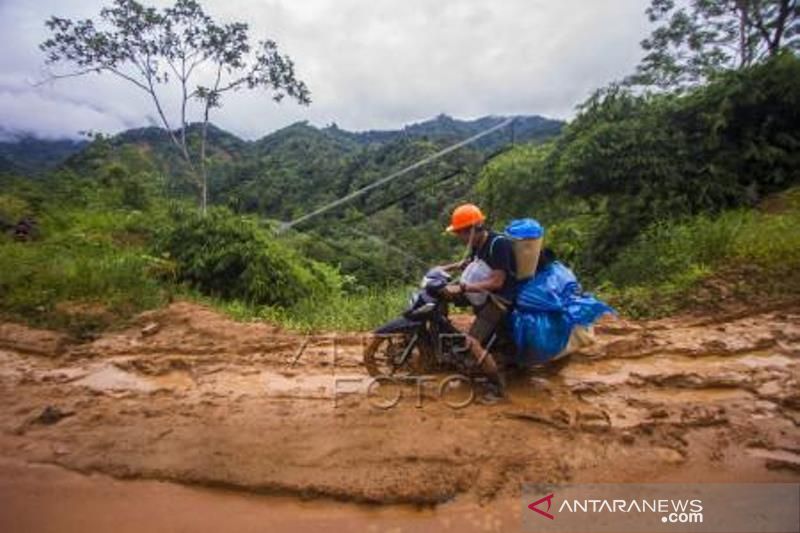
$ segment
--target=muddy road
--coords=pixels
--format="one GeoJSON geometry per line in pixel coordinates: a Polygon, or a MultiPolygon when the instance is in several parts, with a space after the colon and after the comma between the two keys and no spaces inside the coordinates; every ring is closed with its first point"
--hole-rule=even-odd
{"type": "MultiPolygon", "coordinates": [[[[39,524],[52,512],[68,522],[68,509],[120,507],[114,516],[125,516],[125,502],[173,499],[188,519],[203,521],[190,510],[202,504],[210,530],[215,509],[233,525],[230,508],[258,508],[263,497],[277,519],[334,520],[335,527],[363,529],[365,519],[387,524],[426,524],[433,529],[509,529],[522,482],[800,481],[800,302],[753,314],[676,318],[652,322],[604,321],[597,329],[598,343],[577,354],[557,376],[540,375],[512,382],[508,402],[454,407],[469,396],[468,386],[442,386],[443,375],[417,386],[372,386],[361,363],[363,337],[353,334],[302,336],[264,324],[238,324],[204,307],[182,301],[137,318],[128,328],[79,345],[59,334],[11,324],[0,324],[0,469],[2,473],[0,524],[39,524]],[[466,523],[467,509],[494,509],[466,523]]],[[[76,523],[106,527],[89,513],[76,523]]]]}

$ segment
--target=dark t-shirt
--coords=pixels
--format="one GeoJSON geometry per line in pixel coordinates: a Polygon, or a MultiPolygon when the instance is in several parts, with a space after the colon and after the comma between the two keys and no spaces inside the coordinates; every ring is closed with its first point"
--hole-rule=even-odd
{"type": "Polygon", "coordinates": [[[477,258],[482,260],[488,264],[491,269],[504,271],[506,275],[505,281],[503,287],[495,293],[510,302],[514,300],[516,289],[516,264],[511,241],[506,237],[499,233],[490,231],[488,236],[479,249],[472,248],[471,258],[477,258]]]}

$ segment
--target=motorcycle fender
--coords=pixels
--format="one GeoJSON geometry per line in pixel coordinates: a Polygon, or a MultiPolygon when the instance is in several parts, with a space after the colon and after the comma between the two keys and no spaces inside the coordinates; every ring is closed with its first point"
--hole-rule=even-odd
{"type": "Polygon", "coordinates": [[[414,332],[422,326],[422,322],[414,321],[404,317],[400,317],[381,326],[374,331],[374,333],[379,334],[407,333],[414,332]]]}

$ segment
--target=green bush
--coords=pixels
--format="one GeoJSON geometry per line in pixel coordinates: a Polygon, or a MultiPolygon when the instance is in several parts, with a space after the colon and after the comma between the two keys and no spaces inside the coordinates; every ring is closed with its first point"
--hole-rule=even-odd
{"type": "Polygon", "coordinates": [[[0,197],[0,232],[5,231],[12,227],[24,216],[30,214],[30,205],[24,200],[14,195],[2,194],[0,197]]]}
{"type": "Polygon", "coordinates": [[[205,216],[193,209],[177,208],[171,212],[171,221],[157,232],[155,248],[158,253],[175,261],[177,279],[186,282],[209,296],[244,301],[253,304],[288,307],[305,298],[325,298],[340,291],[342,280],[334,268],[305,258],[279,241],[253,217],[235,215],[225,208],[210,208],[205,216]]]}
{"type": "Polygon", "coordinates": [[[59,308],[59,304],[90,304],[98,306],[107,317],[95,326],[107,327],[114,319],[157,306],[163,302],[164,294],[158,282],[149,275],[153,259],[138,251],[118,249],[98,243],[73,241],[69,242],[27,243],[9,243],[0,247],[0,309],[4,313],[37,324],[60,327],[72,325],[73,318],[59,308]]]}

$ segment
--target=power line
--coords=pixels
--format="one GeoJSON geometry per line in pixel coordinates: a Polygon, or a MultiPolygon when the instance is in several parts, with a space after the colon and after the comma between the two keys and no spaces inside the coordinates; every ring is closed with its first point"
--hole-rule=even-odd
{"type": "MultiPolygon", "coordinates": [[[[353,220],[357,221],[381,211],[423,191],[427,190],[435,186],[450,180],[464,173],[466,169],[462,166],[438,178],[429,184],[413,189],[406,193],[392,200],[387,201],[368,211],[362,213],[353,220]]],[[[511,149],[508,145],[499,149],[480,160],[478,166],[483,166],[490,161],[511,149]]]]}
{"type": "Polygon", "coordinates": [[[317,216],[349,202],[408,173],[463,147],[473,143],[478,140],[488,135],[513,123],[517,119],[510,118],[471,137],[452,145],[413,164],[391,174],[377,181],[347,195],[340,199],[326,205],[296,219],[282,224],[280,228],[281,232],[293,227],[317,216]]]}
{"type": "MultiPolygon", "coordinates": [[[[416,263],[428,266],[425,261],[381,237],[356,229],[353,224],[371,216],[416,194],[457,177],[465,171],[464,167],[460,167],[442,176],[431,183],[412,190],[392,200],[386,202],[366,212],[360,212],[356,215],[344,221],[348,224],[348,230],[364,238],[377,242],[416,263]]],[[[314,234],[317,238],[324,241],[330,246],[363,261],[365,257],[355,253],[329,239],[325,239],[317,233],[314,234]]],[[[506,145],[486,156],[480,162],[481,166],[510,150],[514,146],[506,145]]]]}
{"type": "Polygon", "coordinates": [[[409,191],[394,199],[385,202],[369,210],[362,213],[362,216],[356,217],[356,221],[362,219],[384,210],[408,198],[417,194],[422,191],[427,190],[437,185],[461,175],[464,171],[464,167],[460,167],[438,178],[434,181],[422,187],[416,188],[409,191]]]}
{"type": "MultiPolygon", "coordinates": [[[[361,212],[343,221],[339,221],[339,225],[347,224],[346,230],[351,232],[361,237],[378,243],[412,261],[423,266],[428,266],[427,262],[383,238],[357,229],[353,224],[388,208],[417,193],[449,180],[463,173],[464,169],[460,167],[425,186],[408,192],[399,197],[384,203],[366,212],[361,212]]],[[[330,239],[322,237],[317,231],[313,235],[317,238],[323,241],[331,247],[363,261],[370,262],[365,257],[355,253],[340,245],[336,244],[330,239]]]]}
{"type": "MultiPolygon", "coordinates": [[[[427,265],[424,261],[410,253],[378,236],[364,232],[352,227],[353,222],[358,222],[390,207],[418,193],[450,180],[464,173],[466,169],[461,166],[439,177],[432,182],[420,187],[415,188],[395,198],[385,202],[365,212],[360,212],[355,216],[340,222],[344,222],[350,225],[348,229],[362,237],[379,243],[393,251],[418,264],[427,265]]],[[[312,237],[324,243],[331,248],[364,262],[373,262],[373,258],[365,256],[350,249],[329,238],[324,237],[317,232],[306,232],[312,237]]],[[[483,166],[497,157],[514,148],[513,138],[511,143],[501,147],[480,160],[478,166],[483,166]]],[[[294,223],[299,223],[301,219],[297,219],[294,223]]],[[[278,233],[282,232],[285,228],[281,228],[278,233]]],[[[511,119],[513,128],[513,119],[511,119]]],[[[488,130],[482,133],[488,133],[488,130]]],[[[361,192],[365,192],[362,188],[361,192]]]]}
{"type": "MultiPolygon", "coordinates": [[[[368,210],[359,212],[357,214],[346,219],[345,222],[352,223],[360,221],[388,208],[406,199],[450,180],[464,173],[467,169],[461,166],[437,178],[430,183],[413,189],[393,199],[384,202],[368,210]]],[[[506,145],[486,156],[477,163],[477,166],[482,166],[513,148],[511,145],[506,145]]]]}

